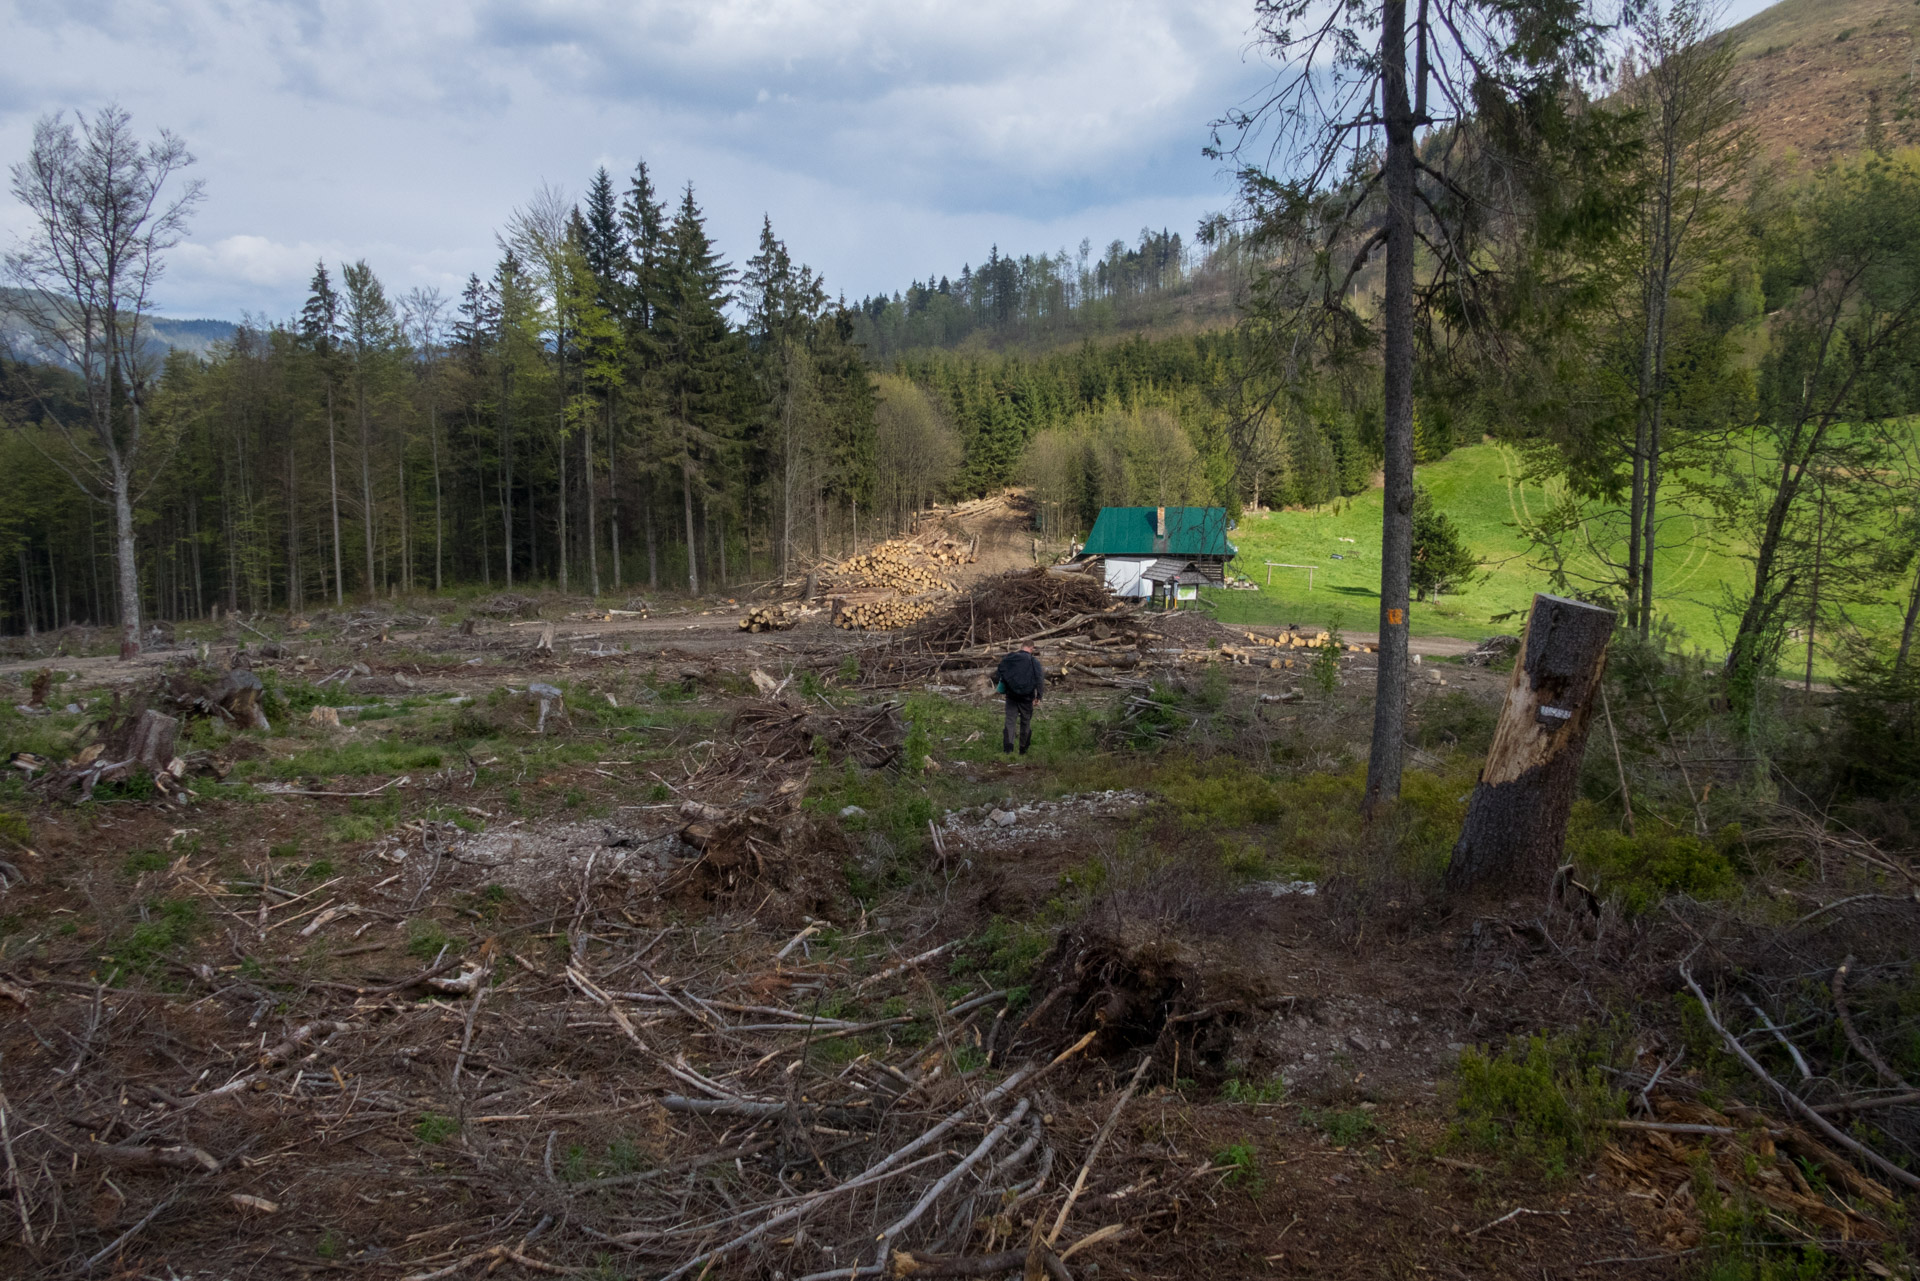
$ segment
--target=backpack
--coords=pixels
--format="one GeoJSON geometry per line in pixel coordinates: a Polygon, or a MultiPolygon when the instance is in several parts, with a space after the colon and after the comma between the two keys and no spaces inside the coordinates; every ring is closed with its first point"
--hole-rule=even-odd
{"type": "Polygon", "coordinates": [[[1038,660],[1022,651],[1010,655],[1001,662],[999,673],[1001,692],[1017,698],[1031,698],[1038,689],[1038,660]]]}

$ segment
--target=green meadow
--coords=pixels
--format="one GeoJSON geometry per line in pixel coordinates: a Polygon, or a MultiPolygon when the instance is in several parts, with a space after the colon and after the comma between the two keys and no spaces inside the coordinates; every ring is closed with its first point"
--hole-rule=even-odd
{"type": "MultiPolygon", "coordinates": [[[[1374,632],[1377,624],[1382,491],[1372,489],[1322,507],[1246,513],[1229,537],[1239,551],[1232,568],[1259,584],[1259,591],[1220,590],[1207,593],[1218,618],[1226,622],[1324,627],[1331,622],[1350,632],[1374,632]],[[1305,570],[1273,567],[1270,587],[1268,561],[1316,566],[1310,591],[1305,570]]],[[[1482,562],[1481,576],[1464,590],[1412,606],[1413,634],[1477,639],[1520,631],[1532,594],[1553,589],[1541,555],[1519,531],[1529,514],[1538,515],[1551,497],[1538,486],[1519,483],[1520,459],[1508,446],[1488,443],[1457,449],[1444,460],[1418,467],[1416,480],[1454,522],[1482,562]]],[[[1674,507],[1655,557],[1657,606],[1691,647],[1722,655],[1735,618],[1727,612],[1743,592],[1748,566],[1704,510],[1674,507]]],[[[1874,629],[1897,630],[1900,607],[1891,591],[1882,607],[1868,611],[1859,621],[1874,629]]],[[[1599,558],[1590,547],[1569,562],[1570,572],[1598,574],[1599,558]]],[[[1824,654],[1816,659],[1816,671],[1831,670],[1824,654]]],[[[1790,649],[1785,665],[1791,671],[1799,665],[1790,649]]]]}

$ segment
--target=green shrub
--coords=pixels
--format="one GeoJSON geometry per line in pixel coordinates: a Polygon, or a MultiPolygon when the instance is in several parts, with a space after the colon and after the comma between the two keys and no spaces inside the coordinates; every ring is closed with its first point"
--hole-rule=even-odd
{"type": "Polygon", "coordinates": [[[409,922],[407,951],[411,955],[430,960],[440,955],[442,949],[451,946],[453,939],[438,923],[429,918],[417,917],[409,922]]]}
{"type": "Polygon", "coordinates": [[[1164,772],[1157,788],[1192,825],[1205,828],[1236,827],[1273,823],[1282,813],[1280,789],[1270,780],[1250,770],[1237,760],[1211,760],[1201,767],[1187,761],[1164,772]]]}
{"type": "Polygon", "coordinates": [[[1738,846],[1739,829],[1728,828],[1717,842],[1707,843],[1690,834],[1663,830],[1650,823],[1642,824],[1636,836],[1629,836],[1607,824],[1596,805],[1584,799],[1576,803],[1567,841],[1568,854],[1584,873],[1598,878],[1601,891],[1617,895],[1626,911],[1637,914],[1652,908],[1669,895],[1682,894],[1703,900],[1729,896],[1737,888],[1738,874],[1724,848],[1738,846]]]}
{"type": "Polygon", "coordinates": [[[1302,1118],[1312,1127],[1321,1131],[1335,1147],[1351,1147],[1378,1129],[1371,1112],[1357,1108],[1307,1112],[1302,1118]]]}
{"type": "Polygon", "coordinates": [[[1462,1052],[1458,1066],[1459,1089],[1453,1135],[1463,1142],[1541,1168],[1549,1177],[1565,1177],[1574,1162],[1593,1153],[1600,1122],[1623,1112],[1624,1097],[1609,1087],[1593,1053],[1583,1049],[1572,1039],[1536,1035],[1491,1057],[1475,1047],[1462,1052]]]}
{"type": "Polygon", "coordinates": [[[454,1118],[431,1112],[424,1112],[419,1118],[413,1128],[414,1135],[420,1142],[428,1144],[441,1144],[452,1138],[459,1131],[459,1124],[454,1118]]]}
{"type": "Polygon", "coordinates": [[[1227,1080],[1221,1088],[1221,1097],[1228,1102],[1242,1104],[1277,1104],[1284,1101],[1286,1094],[1286,1084],[1282,1077],[1276,1075],[1264,1081],[1250,1082],[1235,1078],[1227,1080]]]}
{"type": "Polygon", "coordinates": [[[1240,1141],[1218,1152],[1212,1157],[1212,1164],[1217,1168],[1225,1168],[1228,1172],[1222,1181],[1224,1186],[1244,1186],[1250,1191],[1258,1189],[1262,1182],[1259,1170],[1259,1159],[1257,1150],[1250,1142],[1240,1141]]]}
{"type": "Polygon", "coordinates": [[[200,906],[196,899],[163,900],[145,907],[145,919],[134,928],[109,959],[138,972],[151,972],[175,951],[191,941],[201,925],[200,906]]]}

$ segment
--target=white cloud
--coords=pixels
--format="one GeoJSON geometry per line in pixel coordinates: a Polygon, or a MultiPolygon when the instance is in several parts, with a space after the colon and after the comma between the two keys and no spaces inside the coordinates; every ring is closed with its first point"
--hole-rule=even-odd
{"type": "MultiPolygon", "coordinates": [[[[298,307],[315,259],[367,258],[397,291],[419,283],[451,288],[495,258],[494,231],[542,180],[578,192],[599,162],[623,185],[635,159],[645,157],[666,189],[692,179],[722,247],[737,260],[750,253],[763,211],[796,253],[851,295],[903,286],[909,278],[982,258],[990,242],[1017,253],[1131,235],[1145,222],[1188,231],[1198,214],[1226,203],[1228,185],[1199,154],[1208,122],[1265,76],[1244,54],[1250,0],[978,0],[967,5],[920,0],[501,0],[399,5],[368,0],[0,0],[0,159],[22,155],[35,116],[120,100],[144,132],[166,124],[193,146],[209,196],[168,274],[167,301],[174,313],[287,315],[298,307]]],[[[20,228],[20,210],[0,201],[0,235],[20,228]]]]}

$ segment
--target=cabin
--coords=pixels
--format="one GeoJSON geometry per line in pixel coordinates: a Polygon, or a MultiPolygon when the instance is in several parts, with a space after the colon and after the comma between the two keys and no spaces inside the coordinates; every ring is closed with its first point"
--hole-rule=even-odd
{"type": "Polygon", "coordinates": [[[1169,604],[1196,599],[1200,586],[1224,584],[1226,563],[1238,550],[1226,540],[1230,525],[1224,507],[1103,507],[1083,547],[1073,556],[1072,565],[1086,573],[1100,573],[1113,595],[1129,598],[1157,598],[1169,604]]]}

